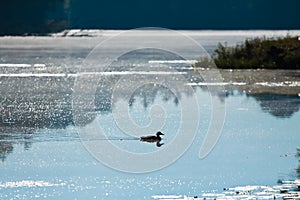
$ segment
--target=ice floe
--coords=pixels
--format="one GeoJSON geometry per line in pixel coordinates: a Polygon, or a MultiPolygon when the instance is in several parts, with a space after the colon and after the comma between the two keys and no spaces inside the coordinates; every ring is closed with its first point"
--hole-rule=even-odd
{"type": "Polygon", "coordinates": [[[256,85],[263,86],[278,87],[287,87],[285,86],[292,87],[298,87],[300,86],[300,82],[296,81],[286,81],[282,82],[257,82],[256,85]]]}
{"type": "Polygon", "coordinates": [[[197,60],[149,60],[148,63],[155,64],[193,64],[197,62],[197,60]]]}
{"type": "Polygon", "coordinates": [[[219,192],[203,192],[203,193],[193,197],[189,197],[184,195],[153,195],[152,197],[153,199],[166,200],[174,199],[178,200],[178,199],[182,200],[193,199],[218,200],[233,199],[240,200],[245,199],[249,200],[264,199],[285,199],[283,200],[292,199],[300,199],[300,180],[296,180],[294,181],[282,181],[280,185],[272,186],[249,185],[245,186],[239,186],[231,188],[223,188],[223,192],[217,193],[219,192]]]}
{"type": "Polygon", "coordinates": [[[244,82],[200,82],[196,83],[187,83],[187,85],[194,86],[222,86],[235,85],[239,86],[246,85],[246,83],[244,82]]]}

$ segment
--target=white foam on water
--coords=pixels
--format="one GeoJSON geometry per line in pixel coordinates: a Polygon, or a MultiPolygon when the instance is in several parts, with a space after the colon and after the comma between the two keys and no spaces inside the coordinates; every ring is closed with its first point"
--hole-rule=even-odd
{"type": "Polygon", "coordinates": [[[23,180],[21,181],[4,182],[0,182],[0,188],[11,188],[28,187],[50,187],[59,186],[63,186],[66,184],[64,183],[52,183],[44,181],[39,181],[27,180],[23,180]]]}

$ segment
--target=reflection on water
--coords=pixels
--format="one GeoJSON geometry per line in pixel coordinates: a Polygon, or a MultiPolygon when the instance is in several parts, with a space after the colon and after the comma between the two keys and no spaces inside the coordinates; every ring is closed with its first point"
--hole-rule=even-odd
{"type": "MultiPolygon", "coordinates": [[[[2,121],[0,119],[1,133],[8,133],[13,132],[18,133],[32,133],[38,129],[56,129],[65,128],[70,125],[73,125],[71,98],[71,88],[66,88],[66,85],[72,85],[72,79],[51,79],[45,84],[52,85],[59,83],[61,89],[53,88],[39,87],[32,91],[21,95],[17,93],[9,93],[6,91],[1,97],[1,113],[2,121]]],[[[260,106],[262,111],[270,114],[275,117],[282,118],[287,118],[292,117],[294,113],[298,112],[300,108],[300,99],[298,95],[271,94],[269,93],[258,94],[248,93],[246,97],[255,99],[260,106]]],[[[156,99],[159,98],[166,102],[173,102],[174,106],[178,106],[180,99],[176,96],[168,89],[164,87],[151,84],[138,89],[130,98],[129,105],[131,108],[136,103],[141,103],[145,109],[152,106],[156,99]]],[[[100,90],[96,93],[95,98],[96,111],[104,113],[111,113],[111,99],[112,87],[102,86],[100,90]]],[[[3,142],[7,138],[1,138],[1,156],[3,161],[7,154],[12,152],[13,148],[13,143],[3,142]]],[[[227,88],[226,97],[239,95],[243,96],[245,91],[236,86],[233,88],[227,88]]],[[[21,80],[23,86],[28,87],[33,81],[29,79],[21,80]]],[[[206,86],[197,86],[195,87],[206,91],[206,86]]],[[[37,80],[40,82],[39,86],[44,85],[43,80],[37,80]]],[[[1,80],[5,84],[12,80],[1,80]]],[[[17,80],[10,84],[18,84],[17,80]]],[[[113,76],[113,80],[119,78],[113,76]]],[[[28,137],[24,136],[23,141],[28,137]]],[[[10,137],[8,134],[4,137],[10,137]]],[[[20,138],[11,138],[15,140],[20,138]]]]}
{"type": "Polygon", "coordinates": [[[250,95],[255,98],[258,103],[260,104],[261,108],[264,112],[267,112],[276,117],[282,118],[286,118],[291,117],[294,113],[299,111],[300,107],[299,100],[300,99],[298,95],[287,95],[281,94],[275,95],[271,94],[259,95],[252,94],[254,95],[250,95]]]}
{"type": "Polygon", "coordinates": [[[7,156],[7,154],[12,153],[13,149],[13,147],[12,143],[2,142],[0,144],[0,158],[3,162],[6,158],[7,156]]]}
{"type": "MultiPolygon", "coordinates": [[[[1,81],[0,113],[1,115],[0,126],[3,132],[5,132],[5,127],[14,128],[22,132],[24,127],[39,128],[63,128],[73,124],[72,113],[72,86],[74,80],[69,78],[61,79],[50,78],[46,80],[42,79],[35,80],[34,78],[6,78],[1,81]],[[37,85],[33,89],[32,85],[37,85]]],[[[248,97],[254,97],[259,104],[264,112],[267,112],[276,117],[291,117],[294,113],[299,111],[300,105],[300,101],[299,94],[277,94],[276,89],[271,88],[272,93],[247,93],[243,87],[235,86],[234,88],[225,86],[226,90],[226,96],[240,94],[242,95],[246,93],[248,97]]],[[[177,105],[180,100],[166,88],[155,86],[150,84],[134,92],[129,102],[130,107],[138,97],[143,99],[143,106],[146,108],[154,102],[158,95],[165,101],[172,101],[177,105]]],[[[111,112],[111,96],[114,82],[118,80],[119,76],[112,76],[110,80],[115,80],[108,85],[102,85],[98,89],[95,95],[95,110],[102,112],[111,112]]],[[[192,86],[199,87],[206,91],[206,86],[192,86]]]]}
{"type": "Polygon", "coordinates": [[[24,150],[28,150],[31,146],[32,144],[33,143],[29,140],[33,138],[33,134],[31,133],[26,133],[14,134],[10,132],[8,132],[12,130],[6,129],[6,133],[1,132],[0,135],[0,159],[4,162],[8,154],[12,153],[13,151],[15,143],[16,144],[23,144],[24,150]]]}

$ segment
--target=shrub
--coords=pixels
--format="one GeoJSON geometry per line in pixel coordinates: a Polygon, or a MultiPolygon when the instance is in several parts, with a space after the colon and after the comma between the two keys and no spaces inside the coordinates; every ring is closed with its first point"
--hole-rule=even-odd
{"type": "Polygon", "coordinates": [[[273,39],[258,38],[247,40],[242,44],[234,47],[229,47],[219,44],[218,48],[215,50],[215,54],[213,55],[213,59],[218,68],[233,69],[254,69],[258,68],[273,69],[300,69],[300,40],[298,40],[298,37],[288,37],[282,38],[273,39]]]}

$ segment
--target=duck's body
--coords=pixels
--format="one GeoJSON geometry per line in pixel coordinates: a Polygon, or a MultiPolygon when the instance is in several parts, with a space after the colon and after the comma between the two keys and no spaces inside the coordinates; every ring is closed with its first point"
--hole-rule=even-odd
{"type": "Polygon", "coordinates": [[[140,138],[140,141],[153,143],[155,142],[159,142],[163,139],[159,136],[164,135],[164,134],[159,131],[159,132],[156,133],[156,136],[144,136],[140,138]]]}

